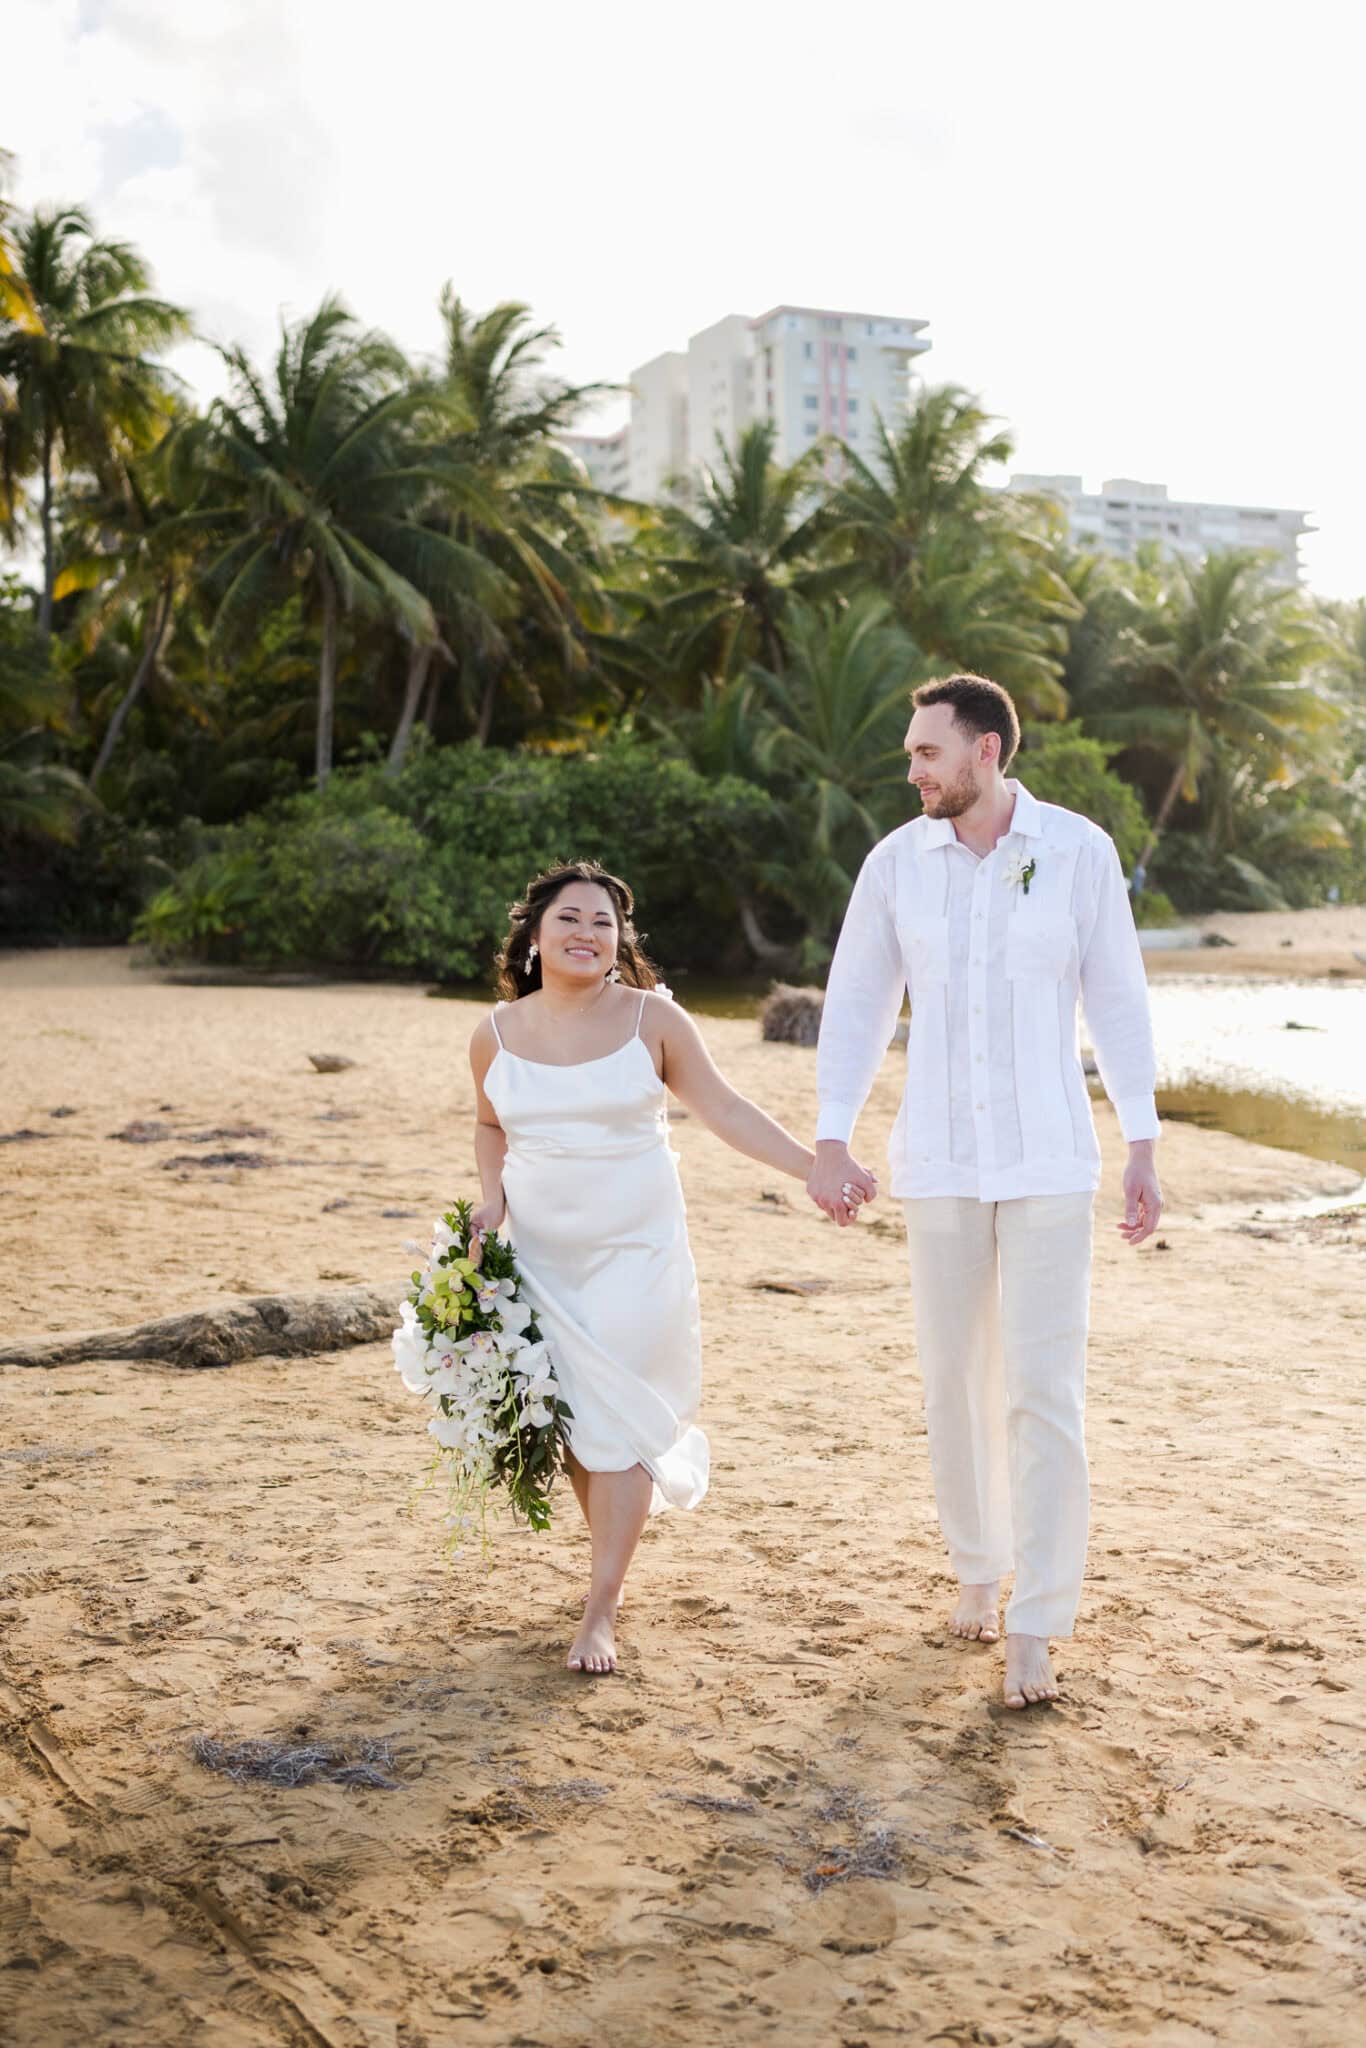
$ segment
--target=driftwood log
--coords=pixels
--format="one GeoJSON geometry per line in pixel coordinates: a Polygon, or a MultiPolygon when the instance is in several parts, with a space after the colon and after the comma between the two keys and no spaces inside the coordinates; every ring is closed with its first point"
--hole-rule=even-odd
{"type": "Polygon", "coordinates": [[[93,1360],[128,1361],[155,1360],[186,1368],[219,1368],[257,1356],[298,1357],[331,1351],[387,1338],[397,1322],[394,1291],[359,1287],[335,1293],[254,1297],[126,1328],[58,1335],[0,1347],[0,1367],[53,1367],[93,1360]]]}

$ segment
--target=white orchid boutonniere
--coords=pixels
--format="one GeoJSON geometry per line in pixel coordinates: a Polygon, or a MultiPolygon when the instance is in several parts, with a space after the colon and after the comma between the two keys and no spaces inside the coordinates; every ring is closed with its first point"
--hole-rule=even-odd
{"type": "Polygon", "coordinates": [[[1036,874],[1036,861],[1032,856],[1027,859],[1023,852],[1017,852],[1011,859],[1005,870],[1004,879],[1008,886],[1020,888],[1024,895],[1028,895],[1031,882],[1036,874]]]}

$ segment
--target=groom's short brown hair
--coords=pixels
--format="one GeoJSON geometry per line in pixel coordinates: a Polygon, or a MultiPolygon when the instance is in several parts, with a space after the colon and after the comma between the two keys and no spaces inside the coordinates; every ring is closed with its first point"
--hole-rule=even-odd
{"type": "Polygon", "coordinates": [[[1020,741],[1020,724],[1012,698],[1002,686],[984,677],[970,673],[961,673],[917,687],[912,694],[912,704],[916,709],[945,703],[952,708],[955,723],[975,736],[994,731],[1001,739],[1000,769],[1004,773],[1018,749],[1020,741]]]}

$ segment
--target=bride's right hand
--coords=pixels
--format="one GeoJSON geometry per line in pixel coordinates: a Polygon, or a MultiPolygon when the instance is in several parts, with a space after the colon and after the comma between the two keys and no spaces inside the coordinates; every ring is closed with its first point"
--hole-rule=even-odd
{"type": "Polygon", "coordinates": [[[472,1254],[477,1258],[479,1254],[475,1249],[476,1239],[481,1252],[483,1236],[499,1229],[506,1216],[506,1198],[500,1194],[497,1198],[482,1204],[472,1212],[470,1224],[472,1242],[471,1246],[472,1254]]]}

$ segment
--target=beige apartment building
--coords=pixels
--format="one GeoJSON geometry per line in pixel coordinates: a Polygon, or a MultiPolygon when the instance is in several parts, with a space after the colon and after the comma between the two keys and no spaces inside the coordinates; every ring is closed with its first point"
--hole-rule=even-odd
{"type": "Polygon", "coordinates": [[[1097,493],[1087,493],[1080,476],[1013,474],[1007,489],[1052,497],[1065,513],[1070,541],[1079,548],[1098,549],[1131,559],[1141,542],[1157,542],[1170,552],[1194,559],[1215,551],[1255,549],[1271,552],[1287,585],[1301,581],[1298,541],[1303,534],[1314,531],[1302,510],[1243,506],[1170,499],[1166,486],[1124,478],[1106,479],[1097,493]]]}
{"type": "Polygon", "coordinates": [[[647,500],[664,497],[670,483],[715,460],[718,446],[732,447],[745,428],[758,419],[773,423],[776,460],[786,467],[823,435],[835,435],[855,449],[870,445],[877,414],[894,423],[906,409],[912,364],[932,346],[923,333],[929,322],[911,317],[782,305],[758,317],[731,314],[690,338],[686,349],[658,356],[632,372],[630,421],[613,435],[565,435],[562,442],[585,463],[591,479],[602,488],[623,488],[614,478],[625,472],[630,496],[647,500]]]}

